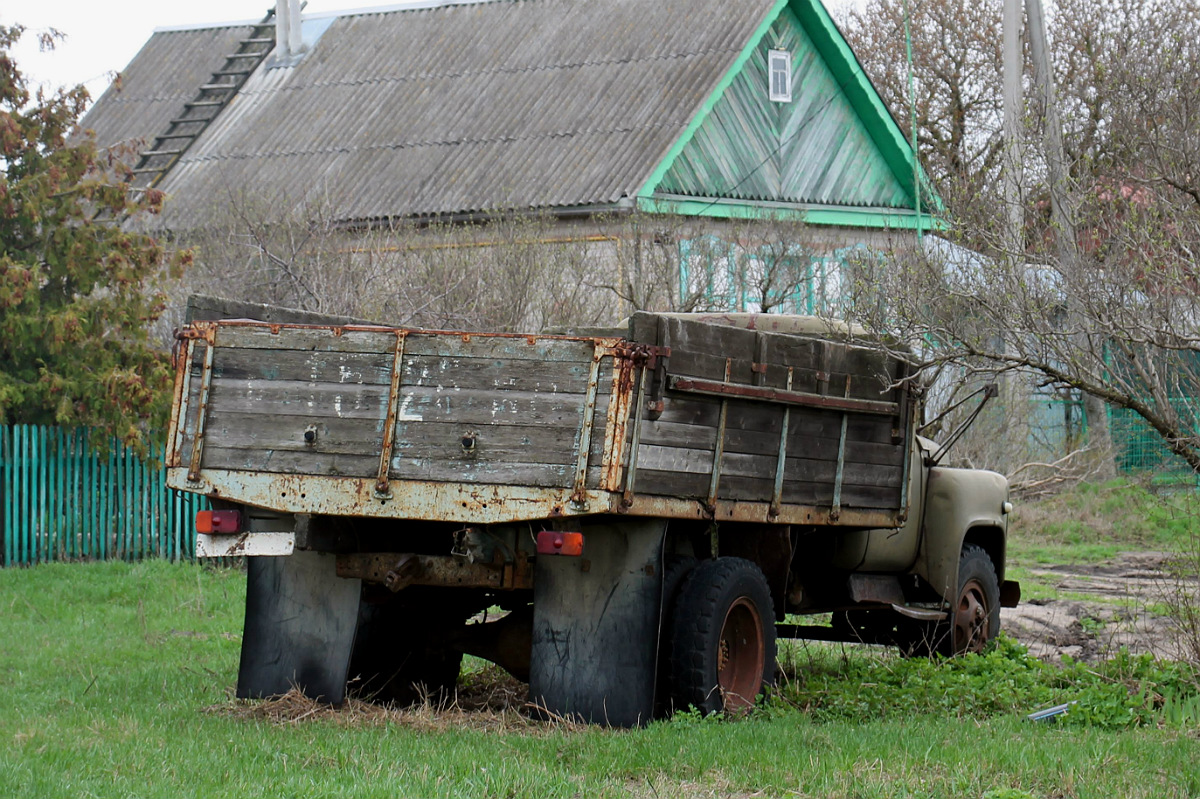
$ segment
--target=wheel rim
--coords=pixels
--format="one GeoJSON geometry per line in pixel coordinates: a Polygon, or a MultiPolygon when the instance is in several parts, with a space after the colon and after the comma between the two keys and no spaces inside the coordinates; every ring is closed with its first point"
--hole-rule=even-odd
{"type": "Polygon", "coordinates": [[[727,710],[745,709],[752,706],[761,687],[765,656],[765,646],[760,615],[754,604],[746,597],[739,597],[730,607],[725,617],[720,636],[717,655],[718,684],[727,710]]]}
{"type": "Polygon", "coordinates": [[[955,653],[973,652],[981,653],[989,637],[989,622],[986,596],[982,584],[975,578],[965,584],[960,594],[955,616],[955,653]]]}

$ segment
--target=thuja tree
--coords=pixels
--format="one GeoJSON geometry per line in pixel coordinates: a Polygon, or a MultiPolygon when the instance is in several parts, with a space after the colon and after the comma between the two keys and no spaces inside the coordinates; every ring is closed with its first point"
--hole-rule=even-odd
{"type": "Polygon", "coordinates": [[[11,51],[25,30],[0,25],[0,424],[23,423],[89,426],[102,441],[111,435],[145,455],[154,433],[164,427],[170,379],[168,354],[152,344],[147,331],[164,307],[157,281],[176,275],[187,254],[169,254],[155,238],[132,229],[139,215],[157,213],[163,196],[155,191],[131,193],[119,153],[99,149],[91,136],[75,129],[89,97],[83,87],[32,92],[11,51]]]}

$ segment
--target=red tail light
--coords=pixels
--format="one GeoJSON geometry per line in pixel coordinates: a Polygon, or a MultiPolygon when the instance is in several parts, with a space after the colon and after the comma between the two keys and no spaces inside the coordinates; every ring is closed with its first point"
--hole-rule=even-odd
{"type": "Polygon", "coordinates": [[[582,554],[583,546],[583,533],[577,532],[542,531],[537,534],[537,553],[545,555],[561,555],[578,556],[582,554]]]}
{"type": "Polygon", "coordinates": [[[241,512],[236,510],[221,510],[219,511],[201,511],[196,514],[195,524],[197,532],[208,534],[216,533],[221,534],[238,533],[242,531],[242,519],[241,512]]]}

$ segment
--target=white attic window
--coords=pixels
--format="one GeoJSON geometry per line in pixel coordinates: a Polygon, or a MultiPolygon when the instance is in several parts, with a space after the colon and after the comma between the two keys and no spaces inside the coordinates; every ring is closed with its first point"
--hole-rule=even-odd
{"type": "Polygon", "coordinates": [[[768,50],[768,56],[769,76],[770,80],[769,91],[769,100],[775,102],[790,103],[792,99],[791,88],[791,59],[790,52],[781,50],[768,50]]]}

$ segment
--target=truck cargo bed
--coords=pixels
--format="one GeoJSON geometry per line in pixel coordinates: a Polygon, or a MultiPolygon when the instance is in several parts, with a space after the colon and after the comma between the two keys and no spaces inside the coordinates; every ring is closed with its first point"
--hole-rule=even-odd
{"type": "Polygon", "coordinates": [[[239,320],[196,322],[182,331],[168,460],[171,486],[280,511],[483,523],[598,513],[810,524],[897,526],[904,520],[913,405],[902,382],[907,365],[875,348],[854,346],[799,323],[788,332],[772,332],[682,316],[638,313],[623,337],[480,334],[359,325],[297,325],[239,320]]]}

